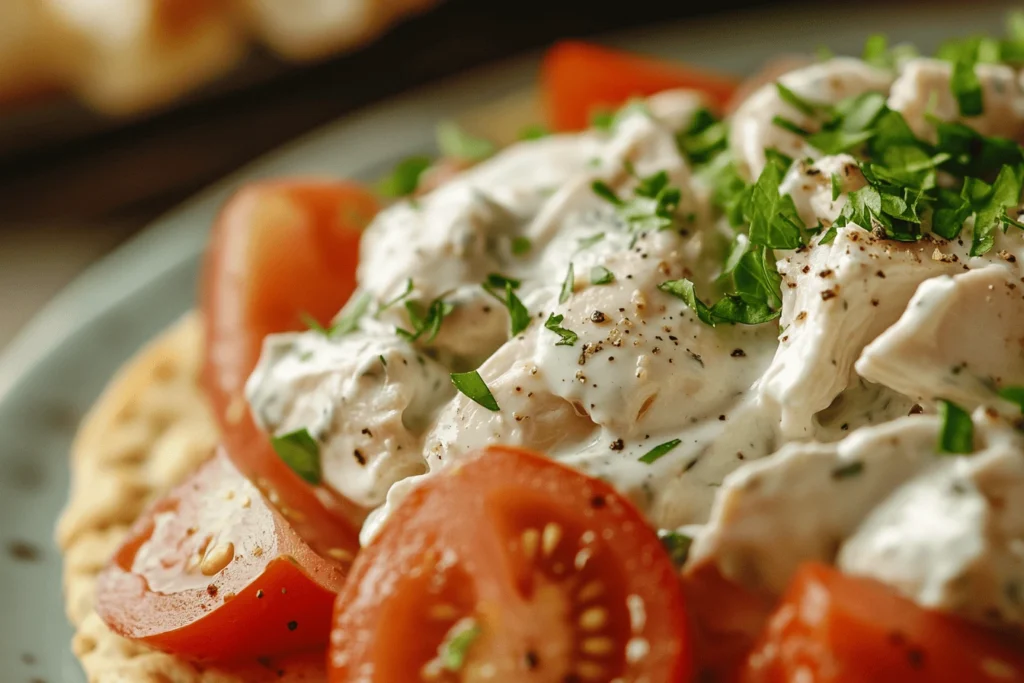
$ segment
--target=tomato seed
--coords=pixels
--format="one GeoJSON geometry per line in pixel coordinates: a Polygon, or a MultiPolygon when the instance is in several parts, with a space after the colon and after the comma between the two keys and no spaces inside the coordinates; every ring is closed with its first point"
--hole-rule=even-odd
{"type": "Polygon", "coordinates": [[[562,537],[562,527],[554,523],[549,523],[544,526],[542,537],[542,552],[545,557],[549,557],[557,547],[562,537]]]}
{"type": "Polygon", "coordinates": [[[587,654],[599,656],[611,653],[614,647],[612,639],[605,637],[593,637],[583,640],[582,645],[582,651],[587,654]]]}
{"type": "Polygon", "coordinates": [[[535,529],[530,528],[524,531],[521,536],[521,543],[523,551],[527,558],[531,559],[535,556],[540,539],[540,533],[535,529]]]}
{"type": "Polygon", "coordinates": [[[608,615],[607,610],[601,607],[593,607],[584,611],[579,618],[579,624],[581,628],[588,631],[597,630],[601,628],[607,623],[608,615]]]}
{"type": "Polygon", "coordinates": [[[200,563],[200,569],[203,574],[207,576],[211,576],[218,573],[226,567],[234,557],[234,548],[233,543],[218,544],[207,552],[200,563]]]}

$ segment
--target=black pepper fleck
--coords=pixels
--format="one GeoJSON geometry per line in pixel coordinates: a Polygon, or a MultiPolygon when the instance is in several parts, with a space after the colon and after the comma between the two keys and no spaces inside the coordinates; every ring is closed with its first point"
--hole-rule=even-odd
{"type": "Polygon", "coordinates": [[[624,449],[624,443],[621,438],[613,441],[609,446],[611,450],[616,451],[620,451],[624,449]]]}
{"type": "Polygon", "coordinates": [[[292,621],[288,622],[287,627],[290,631],[294,631],[297,629],[298,625],[297,621],[292,621]]]}

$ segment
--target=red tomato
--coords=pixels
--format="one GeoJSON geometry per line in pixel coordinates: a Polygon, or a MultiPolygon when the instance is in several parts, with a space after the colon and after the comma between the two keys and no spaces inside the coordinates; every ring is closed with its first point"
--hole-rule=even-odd
{"type": "Polygon", "coordinates": [[[748,660],[743,679],[744,683],[785,683],[796,681],[814,683],[968,683],[1024,681],[1024,642],[1011,643],[1001,636],[966,621],[921,608],[875,581],[843,575],[832,568],[813,564],[803,567],[793,580],[781,607],[775,613],[760,643],[748,660]]]}
{"type": "Polygon", "coordinates": [[[656,537],[634,508],[608,485],[535,454],[512,448],[494,447],[413,489],[389,518],[375,541],[360,554],[338,602],[328,661],[331,682],[363,680],[359,673],[372,669],[374,683],[426,680],[583,682],[640,681],[681,683],[690,677],[690,655],[683,597],[674,567],[656,537]]]}
{"type": "Polygon", "coordinates": [[[271,656],[320,646],[328,640],[333,602],[348,568],[345,561],[323,558],[314,552],[221,451],[185,482],[149,509],[134,525],[127,538],[97,580],[96,611],[115,632],[161,650],[193,660],[233,660],[271,656]]]}
{"type": "Polygon", "coordinates": [[[615,109],[634,97],[642,97],[673,88],[687,88],[703,92],[713,106],[721,108],[728,102],[738,83],[734,77],[698,68],[637,55],[583,42],[568,41],[558,43],[547,52],[541,68],[541,84],[549,125],[556,131],[585,130],[594,111],[615,109]]]}
{"type": "Polygon", "coordinates": [[[263,181],[243,188],[228,201],[217,220],[206,259],[201,292],[201,303],[207,339],[202,380],[224,434],[225,448],[240,470],[254,481],[293,523],[302,519],[303,529],[320,530],[329,544],[353,552],[358,546],[355,529],[363,514],[361,510],[305,483],[278,458],[265,435],[253,423],[244,398],[244,384],[258,360],[264,337],[271,333],[304,329],[303,315],[309,315],[325,326],[350,297],[356,286],[356,269],[361,230],[379,209],[373,194],[355,183],[330,181],[263,181]]]}
{"type": "Polygon", "coordinates": [[[715,565],[708,563],[689,568],[684,576],[683,584],[688,610],[691,617],[693,646],[698,674],[697,679],[703,683],[722,683],[736,680],[738,670],[756,643],[775,607],[775,600],[755,593],[723,577],[715,565]]]}

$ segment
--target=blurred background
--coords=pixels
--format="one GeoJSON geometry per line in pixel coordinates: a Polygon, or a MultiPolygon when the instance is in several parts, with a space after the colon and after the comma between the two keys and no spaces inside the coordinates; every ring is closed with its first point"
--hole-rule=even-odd
{"type": "MultiPolygon", "coordinates": [[[[605,4],[592,0],[0,0],[0,350],[32,314],[83,268],[191,194],[270,149],[321,124],[399,92],[529,50],[542,48],[563,37],[579,37],[769,4],[800,7],[800,2],[770,3],[730,0],[703,2],[640,0],[605,4]]],[[[861,0],[863,12],[870,12],[875,0],[861,0]]],[[[933,2],[906,2],[924,9],[933,2]]]]}

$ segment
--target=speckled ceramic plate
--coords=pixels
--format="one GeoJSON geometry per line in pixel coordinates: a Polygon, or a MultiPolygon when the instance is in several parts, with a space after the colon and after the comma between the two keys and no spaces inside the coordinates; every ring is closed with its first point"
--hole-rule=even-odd
{"type": "MultiPolygon", "coordinates": [[[[402,156],[430,149],[435,121],[467,112],[507,110],[494,104],[509,94],[529,88],[537,66],[533,56],[430,87],[356,115],[314,133],[246,169],[180,208],[97,264],[60,295],[23,332],[0,358],[0,679],[10,683],[75,682],[85,680],[69,648],[71,630],[65,621],[60,593],[60,558],[52,543],[52,529],[68,488],[67,454],[77,423],[116,368],[141,346],[193,304],[198,261],[209,225],[219,204],[238,185],[253,178],[285,174],[325,174],[374,179],[402,156]]],[[[948,35],[997,31],[1009,2],[894,3],[887,9],[858,14],[855,3],[819,3],[807,9],[788,9],[665,26],[609,38],[607,43],[741,73],[755,69],[760,62],[782,51],[809,51],[826,44],[838,52],[857,53],[866,34],[880,30],[929,48],[948,35]]]]}

